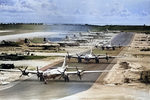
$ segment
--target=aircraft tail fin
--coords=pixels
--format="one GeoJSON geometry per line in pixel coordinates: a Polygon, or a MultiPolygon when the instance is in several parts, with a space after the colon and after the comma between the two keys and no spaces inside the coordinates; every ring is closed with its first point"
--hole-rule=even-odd
{"type": "Polygon", "coordinates": [[[77,37],[75,33],[74,36],[75,39],[77,37]]]}
{"type": "Polygon", "coordinates": [[[111,44],[111,39],[110,41],[110,46],[111,44]]]}
{"type": "Polygon", "coordinates": [[[69,40],[69,36],[65,35],[67,36],[64,38],[69,40]]]}
{"type": "Polygon", "coordinates": [[[93,53],[92,49],[93,49],[91,46],[91,50],[90,54],[92,55],[93,53]]]}
{"type": "Polygon", "coordinates": [[[79,35],[82,36],[82,32],[80,32],[79,35]]]}
{"type": "Polygon", "coordinates": [[[106,29],[107,32],[110,32],[108,31],[110,30],[106,29]]]}
{"type": "Polygon", "coordinates": [[[91,32],[88,28],[87,32],[90,33],[91,32]]]}
{"type": "Polygon", "coordinates": [[[64,59],[64,61],[62,67],[64,69],[66,69],[68,67],[67,60],[67,54],[64,59]]]}

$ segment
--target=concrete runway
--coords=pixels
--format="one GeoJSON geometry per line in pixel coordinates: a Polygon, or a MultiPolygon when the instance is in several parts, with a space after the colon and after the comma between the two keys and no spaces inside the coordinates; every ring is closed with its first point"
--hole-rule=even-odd
{"type": "Polygon", "coordinates": [[[123,33],[123,32],[119,34],[114,37],[111,41],[112,45],[118,46],[119,44],[123,46],[128,46],[129,45],[131,40],[134,35],[135,34],[130,32],[126,33],[123,33]]]}
{"type": "MultiPolygon", "coordinates": [[[[47,81],[49,82],[45,86],[44,82],[40,82],[35,75],[23,81],[17,80],[19,81],[21,81],[12,87],[4,90],[1,90],[0,93],[0,100],[8,100],[12,99],[16,100],[20,100],[41,99],[45,100],[46,99],[50,100],[51,99],[57,99],[79,93],[83,91],[88,90],[101,74],[102,73],[94,73],[90,74],[85,74],[82,76],[82,80],[78,79],[80,78],[76,76],[71,76],[70,78],[70,82],[64,82],[64,79],[58,80],[59,79],[47,81]]],[[[108,64],[105,59],[100,60],[100,63],[98,64],[95,63],[95,61],[91,61],[88,63],[77,63],[77,60],[72,59],[71,61],[68,61],[68,65],[71,66],[75,66],[82,67],[86,70],[105,70],[108,65],[114,67],[112,66],[116,63],[111,63],[113,59],[109,59],[109,60],[108,64]]],[[[112,40],[113,42],[114,43],[123,45],[127,45],[131,42],[130,41],[134,35],[133,33],[122,33],[118,35],[112,40]]],[[[54,66],[60,66],[63,64],[61,63],[60,63],[57,65],[54,66]]],[[[14,82],[10,83],[13,84],[13,83],[14,82]]]]}

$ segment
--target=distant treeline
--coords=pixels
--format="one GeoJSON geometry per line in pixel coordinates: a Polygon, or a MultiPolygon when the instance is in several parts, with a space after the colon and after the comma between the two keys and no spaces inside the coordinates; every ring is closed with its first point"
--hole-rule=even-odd
{"type": "Polygon", "coordinates": [[[3,25],[1,26],[6,25],[43,25],[43,23],[0,23],[0,25],[3,25]]]}
{"type": "Polygon", "coordinates": [[[19,29],[32,30],[32,29],[37,28],[38,30],[37,26],[41,26],[44,24],[42,23],[0,23],[0,30],[13,29],[19,29]]]}
{"type": "Polygon", "coordinates": [[[131,32],[146,32],[144,31],[149,32],[150,32],[150,26],[147,26],[143,25],[144,26],[137,25],[107,25],[103,26],[97,26],[92,30],[95,31],[106,31],[106,29],[111,30],[117,30],[131,32]]]}
{"type": "Polygon", "coordinates": [[[16,29],[31,30],[40,30],[55,29],[59,30],[62,29],[68,30],[72,28],[73,25],[73,29],[77,29],[80,28],[84,29],[84,28],[88,29],[87,28],[91,30],[91,31],[95,31],[99,32],[102,31],[106,31],[106,29],[111,30],[117,30],[129,32],[150,32],[150,26],[142,25],[108,25],[100,26],[96,25],[80,24],[57,24],[49,25],[45,25],[42,23],[0,23],[0,30],[11,29],[16,29]]]}

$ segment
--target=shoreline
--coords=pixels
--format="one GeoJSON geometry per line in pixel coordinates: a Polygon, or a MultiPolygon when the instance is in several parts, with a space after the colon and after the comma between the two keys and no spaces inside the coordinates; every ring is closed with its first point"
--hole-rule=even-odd
{"type": "Polygon", "coordinates": [[[33,32],[29,33],[22,33],[18,34],[8,35],[0,36],[0,41],[5,40],[10,40],[8,41],[13,40],[13,41],[16,40],[27,38],[41,37],[45,37],[49,35],[59,34],[56,32],[33,32]]]}

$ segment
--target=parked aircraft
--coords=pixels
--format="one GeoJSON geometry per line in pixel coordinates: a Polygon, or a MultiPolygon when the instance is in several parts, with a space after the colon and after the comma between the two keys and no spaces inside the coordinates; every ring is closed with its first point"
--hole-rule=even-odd
{"type": "Polygon", "coordinates": [[[74,34],[74,36],[73,37],[65,36],[67,37],[63,40],[68,41],[74,41],[80,43],[88,43],[89,41],[89,39],[93,39],[93,37],[82,36],[78,37],[74,34]]]}
{"type": "Polygon", "coordinates": [[[109,33],[120,33],[122,31],[111,31],[107,29],[105,30],[109,33]]]}
{"type": "Polygon", "coordinates": [[[81,37],[82,37],[86,36],[95,38],[99,36],[97,34],[85,33],[80,32],[79,35],[81,37]]]}
{"type": "Polygon", "coordinates": [[[29,73],[36,74],[37,74],[37,77],[41,79],[40,80],[46,81],[45,82],[46,85],[47,81],[47,80],[52,78],[55,79],[57,77],[59,77],[59,79],[63,78],[65,81],[69,81],[69,75],[77,75],[80,79],[81,81],[81,76],[86,73],[86,74],[89,73],[96,73],[105,72],[109,72],[109,70],[99,70],[91,71],[79,70],[78,67],[68,67],[67,63],[66,59],[67,61],[67,56],[65,56],[64,61],[61,67],[57,67],[56,69],[48,69],[45,71],[40,71],[37,66],[37,71],[27,71],[27,66],[24,70],[20,69],[19,70],[9,69],[0,69],[0,71],[10,71],[17,72],[21,71],[23,73],[19,76],[21,77],[23,75],[28,76],[29,73]],[[68,68],[74,68],[77,70],[75,71],[67,71],[68,68]]]}
{"type": "Polygon", "coordinates": [[[88,28],[87,32],[92,34],[103,35],[104,35],[104,32],[91,32],[88,28]]]}
{"type": "Polygon", "coordinates": [[[119,46],[113,45],[112,46],[111,39],[108,43],[104,44],[101,46],[102,50],[106,49],[104,48],[108,49],[112,48],[114,51],[116,47],[122,48],[121,47],[120,43],[119,46]]]}
{"type": "Polygon", "coordinates": [[[99,37],[106,38],[110,39],[111,38],[115,35],[113,32],[108,34],[105,34],[105,32],[91,32],[88,28],[88,33],[96,35],[99,37]]]}
{"type": "Polygon", "coordinates": [[[77,58],[78,59],[78,63],[81,63],[82,61],[83,58],[86,62],[89,62],[91,60],[95,60],[96,63],[99,63],[99,59],[106,59],[108,63],[109,58],[114,58],[119,56],[109,56],[108,57],[107,52],[105,56],[103,55],[94,55],[92,51],[92,47],[91,50],[89,54],[84,54],[86,55],[81,54],[81,55],[76,54],[76,56],[74,55],[69,55],[69,52],[67,52],[68,54],[68,59],[73,58],[77,58]]]}
{"type": "Polygon", "coordinates": [[[111,39],[110,41],[102,46],[101,47],[103,51],[105,47],[107,49],[113,48],[111,49],[115,50],[115,45],[114,47],[111,43],[111,39]],[[108,45],[108,43],[109,43],[109,44],[108,45]]]}

